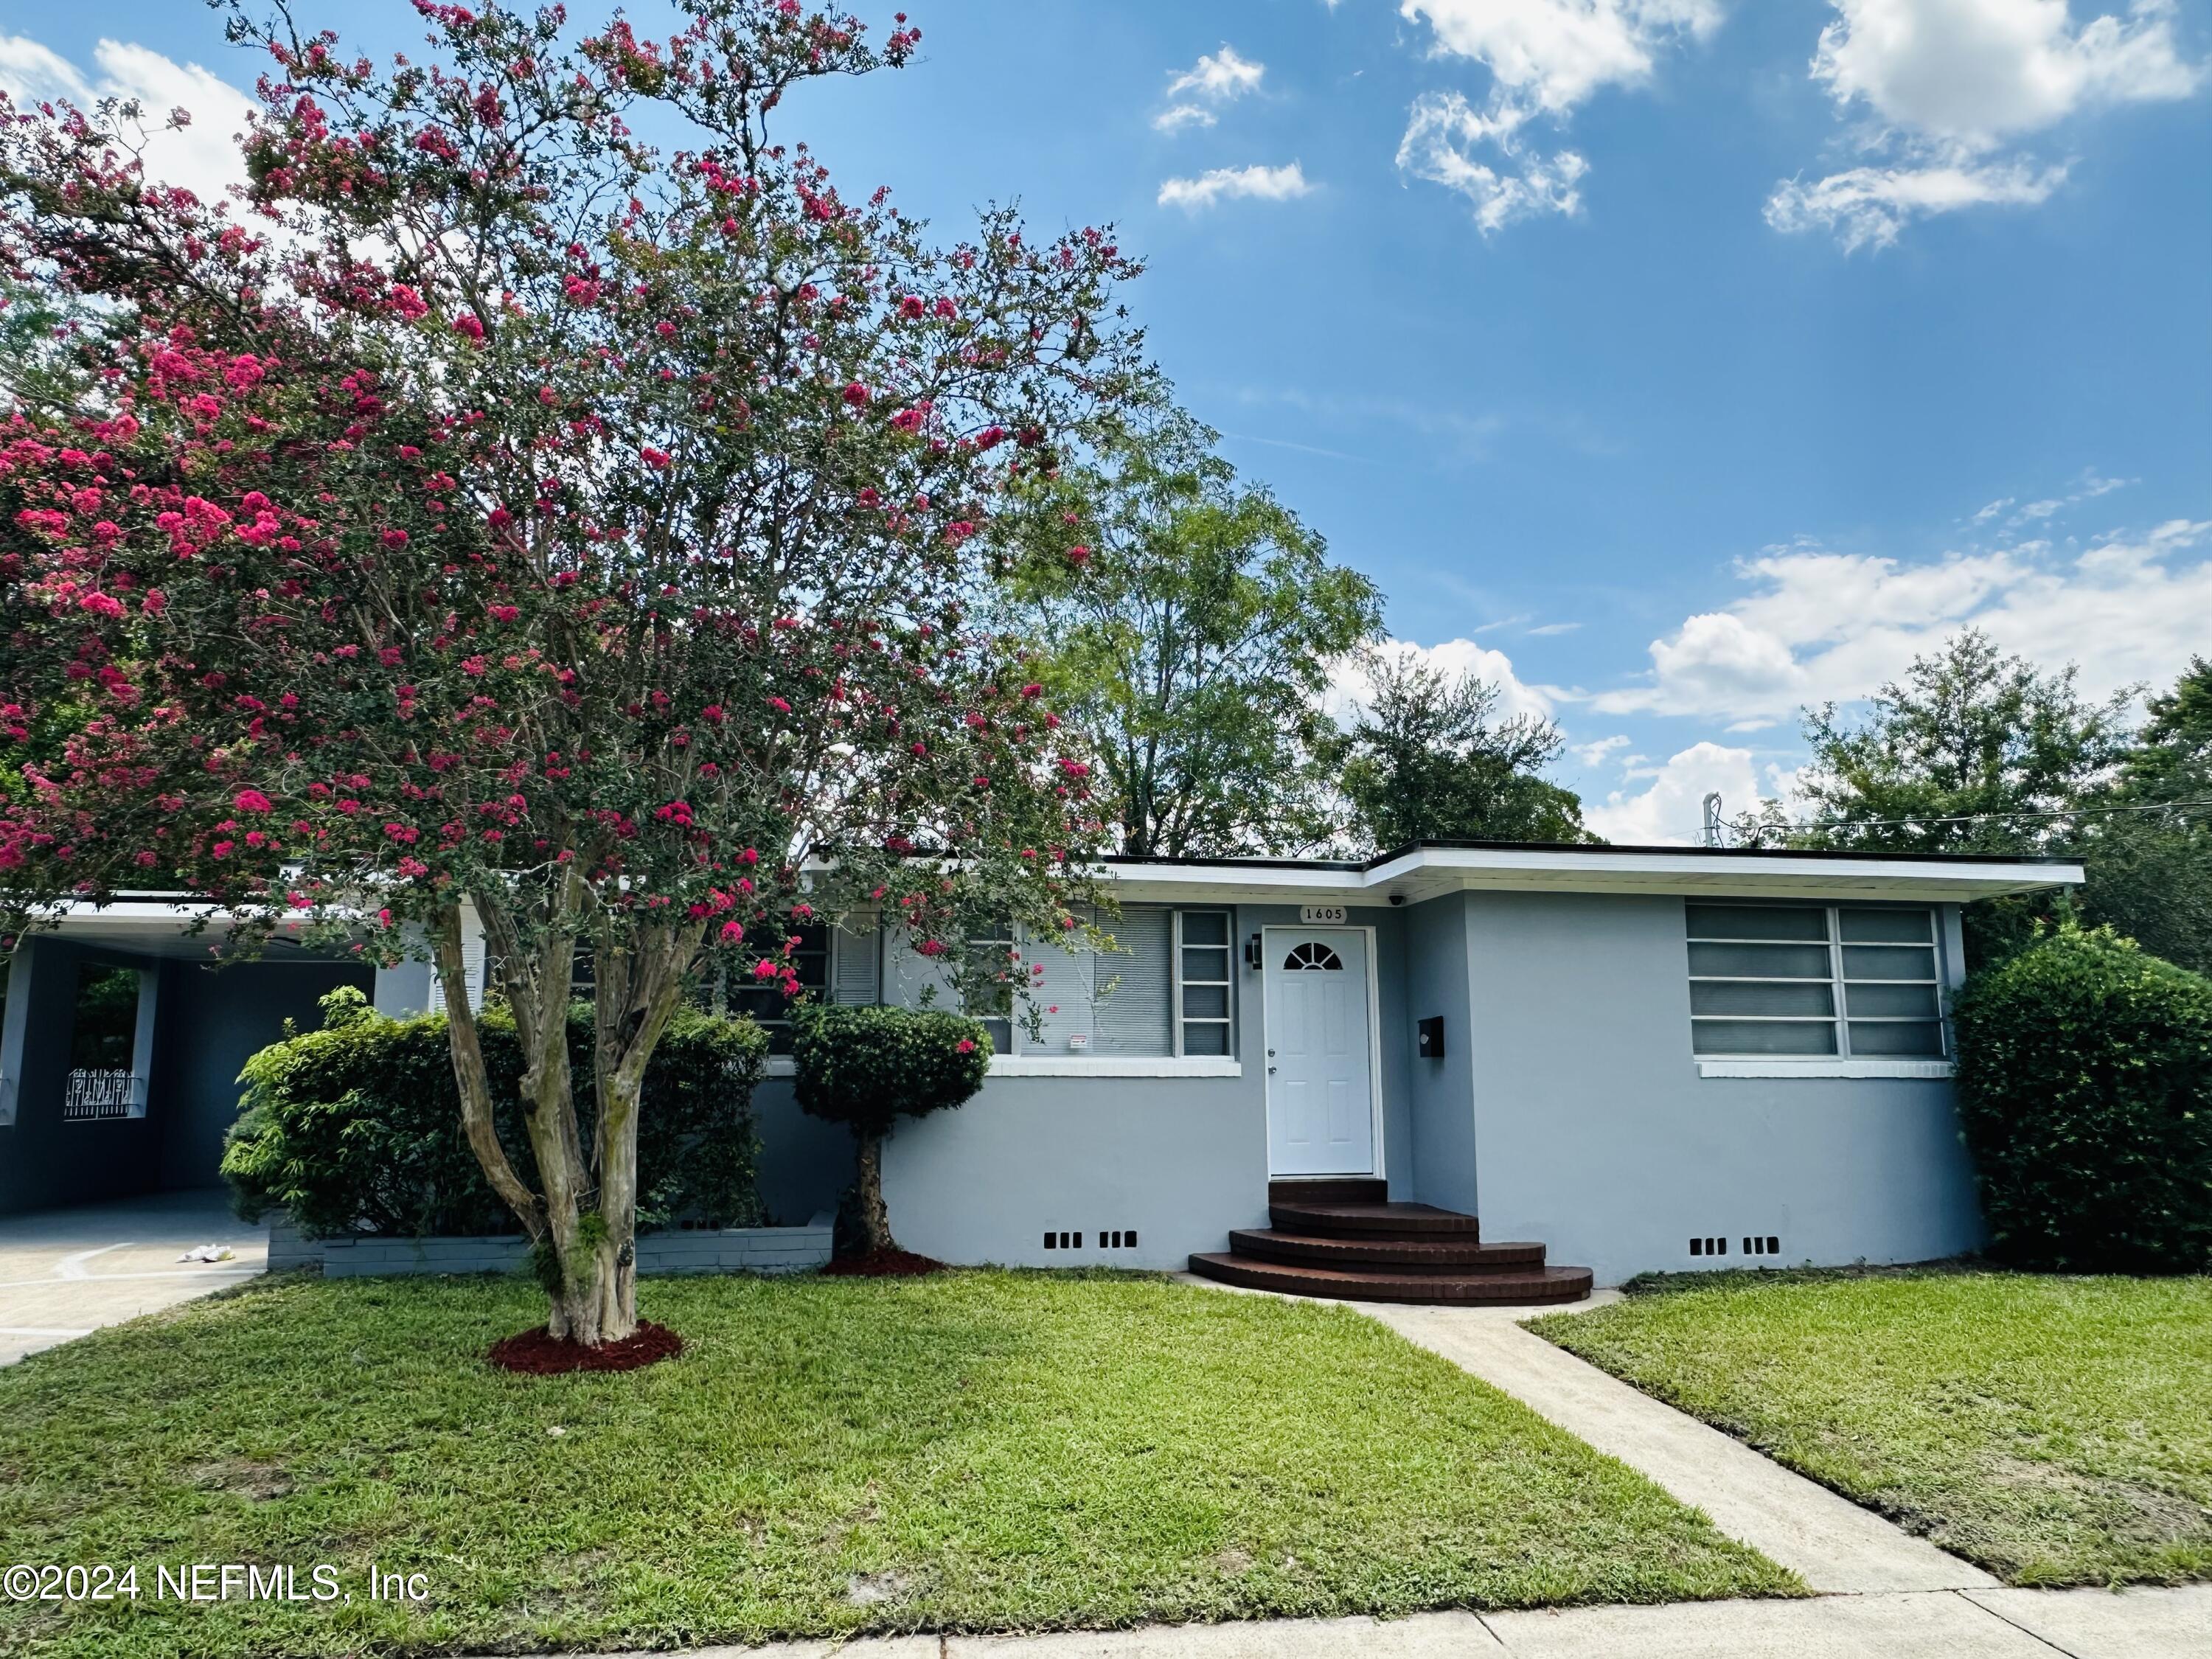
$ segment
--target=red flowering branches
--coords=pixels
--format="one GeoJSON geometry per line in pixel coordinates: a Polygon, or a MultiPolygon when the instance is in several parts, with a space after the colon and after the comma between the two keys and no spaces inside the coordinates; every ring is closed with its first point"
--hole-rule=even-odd
{"type": "Polygon", "coordinates": [[[635,1119],[644,1064],[703,951],[726,951],[744,975],[787,983],[792,921],[868,902],[939,949],[981,915],[1064,921],[1098,831],[1086,778],[1015,647],[969,621],[988,579],[976,534],[1012,481],[1043,469],[1076,422],[1125,397],[1139,368],[1112,291],[1133,269],[1096,230],[1031,246],[1006,214],[942,251],[877,195],[848,203],[806,152],[771,143],[766,123],[793,83],[903,61],[919,37],[902,22],[878,52],[851,18],[763,0],[694,0],[679,35],[654,44],[620,23],[566,50],[559,17],[422,3],[433,52],[384,74],[277,16],[231,26],[270,54],[242,203],[209,205],[144,180],[123,143],[125,112],[26,111],[0,120],[0,254],[12,276],[96,305],[70,349],[84,395],[10,407],[0,441],[0,745],[69,711],[61,752],[21,761],[25,790],[0,805],[0,883],[30,904],[177,882],[270,929],[342,935],[382,956],[426,940],[447,984],[465,1119],[489,1176],[562,1266],[554,1325],[593,1342],[630,1329],[635,1119]],[[525,1044],[535,1188],[498,1147],[460,975],[464,911],[481,920],[525,1044]],[[580,1145],[562,1036],[572,956],[595,952],[599,1116],[593,1146],[580,1145]],[[688,121],[698,148],[662,158],[633,136],[641,106],[688,121]]]}

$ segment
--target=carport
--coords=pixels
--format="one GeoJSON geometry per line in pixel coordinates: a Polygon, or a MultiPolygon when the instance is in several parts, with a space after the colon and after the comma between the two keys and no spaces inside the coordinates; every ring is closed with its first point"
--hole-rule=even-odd
{"type": "Polygon", "coordinates": [[[317,999],[343,984],[373,990],[373,969],[278,941],[255,961],[224,963],[216,959],[227,929],[219,916],[197,934],[190,930],[194,912],[168,896],[148,896],[69,913],[58,928],[27,935],[7,964],[0,1037],[0,1216],[164,1194],[219,1189],[222,1139],[239,1108],[238,1075],[249,1054],[280,1037],[287,1018],[307,1030],[320,1023],[317,999]]]}

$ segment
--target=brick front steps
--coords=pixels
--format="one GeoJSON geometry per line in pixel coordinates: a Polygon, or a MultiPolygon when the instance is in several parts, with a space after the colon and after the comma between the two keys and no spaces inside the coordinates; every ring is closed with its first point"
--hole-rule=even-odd
{"type": "Polygon", "coordinates": [[[1540,1243],[1481,1243],[1476,1217],[1423,1205],[1390,1203],[1381,1181],[1334,1180],[1270,1182],[1271,1228],[1233,1231],[1229,1252],[1193,1255],[1189,1265],[1194,1273],[1243,1287],[1352,1299],[1436,1304],[1524,1304],[1573,1302],[1589,1294],[1593,1279],[1588,1268],[1547,1266],[1540,1243]]]}

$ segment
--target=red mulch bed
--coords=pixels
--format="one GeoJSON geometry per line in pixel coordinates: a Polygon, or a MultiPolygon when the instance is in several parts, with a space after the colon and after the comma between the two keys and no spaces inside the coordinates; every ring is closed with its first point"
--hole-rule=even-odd
{"type": "Polygon", "coordinates": [[[946,1271],[946,1264],[906,1250],[894,1248],[833,1261],[820,1270],[825,1276],[886,1277],[919,1276],[946,1271]]]}
{"type": "Polygon", "coordinates": [[[681,1353],[684,1340],[668,1328],[649,1322],[641,1322],[631,1338],[592,1348],[568,1339],[554,1339],[544,1326],[501,1340],[489,1349],[486,1358],[498,1367],[525,1375],[555,1375],[581,1371],[614,1372],[633,1370],[681,1353]]]}

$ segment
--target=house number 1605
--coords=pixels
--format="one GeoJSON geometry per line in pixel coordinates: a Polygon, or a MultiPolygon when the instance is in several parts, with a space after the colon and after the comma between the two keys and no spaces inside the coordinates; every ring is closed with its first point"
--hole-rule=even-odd
{"type": "Polygon", "coordinates": [[[1348,920],[1348,911],[1346,907],[1340,905],[1306,905],[1300,908],[1300,922],[1305,925],[1342,925],[1348,920]]]}

